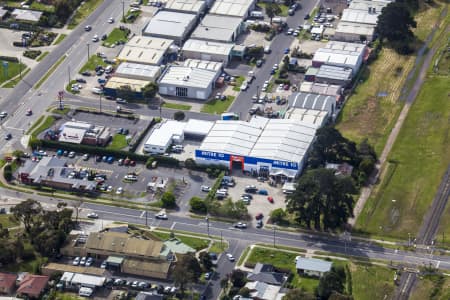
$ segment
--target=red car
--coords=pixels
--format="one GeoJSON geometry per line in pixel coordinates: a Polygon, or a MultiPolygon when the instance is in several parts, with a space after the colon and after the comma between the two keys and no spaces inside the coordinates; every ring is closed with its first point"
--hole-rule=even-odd
{"type": "Polygon", "coordinates": [[[136,162],[132,160],[130,160],[129,165],[131,166],[135,166],[136,164],[136,162]]]}
{"type": "Polygon", "coordinates": [[[256,220],[260,220],[264,217],[262,213],[260,213],[256,215],[255,218],[256,220]]]}
{"type": "Polygon", "coordinates": [[[270,196],[267,198],[270,203],[274,203],[274,200],[272,196],[270,196]]]}

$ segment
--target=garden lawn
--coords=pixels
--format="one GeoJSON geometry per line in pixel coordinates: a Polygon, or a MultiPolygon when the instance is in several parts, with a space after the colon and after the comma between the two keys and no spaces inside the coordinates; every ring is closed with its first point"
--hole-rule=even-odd
{"type": "Polygon", "coordinates": [[[356,229],[364,232],[380,234],[407,239],[409,233],[417,232],[438,188],[442,177],[450,162],[450,141],[448,134],[450,127],[450,108],[448,104],[448,94],[450,83],[450,77],[428,75],[416,100],[411,108],[388,158],[389,163],[387,173],[378,187],[372,193],[357,221],[356,229]]]}
{"type": "Polygon", "coordinates": [[[210,101],[204,104],[201,110],[201,112],[213,114],[221,114],[227,111],[229,107],[233,102],[235,98],[234,96],[227,96],[226,100],[222,100],[216,99],[210,101]]]}
{"type": "Polygon", "coordinates": [[[19,222],[15,221],[16,220],[12,220],[9,218],[13,215],[7,214],[1,214],[0,217],[0,224],[4,227],[2,228],[7,228],[14,227],[19,225],[19,222]]]}
{"type": "Polygon", "coordinates": [[[80,23],[96,9],[103,1],[104,0],[88,0],[81,2],[82,3],[77,10],[71,22],[68,26],[69,29],[73,29],[80,23]]]}
{"type": "Polygon", "coordinates": [[[221,253],[228,249],[228,242],[226,241],[221,241],[223,242],[218,241],[214,241],[211,246],[209,250],[209,252],[217,253],[221,253]]]}
{"type": "Polygon", "coordinates": [[[40,118],[38,120],[32,128],[35,128],[31,131],[30,129],[31,136],[32,135],[36,137],[42,132],[49,128],[54,124],[55,120],[56,119],[52,116],[47,116],[42,123],[39,123],[43,120],[40,118]]]}
{"type": "Polygon", "coordinates": [[[171,103],[165,102],[162,106],[166,108],[181,110],[186,110],[188,111],[193,107],[189,105],[175,103],[171,103]]]}
{"type": "Polygon", "coordinates": [[[21,69],[22,70],[22,74],[27,67],[26,65],[22,63],[22,64],[12,62],[8,62],[7,73],[6,75],[5,70],[5,68],[1,62],[0,67],[0,84],[1,84],[11,79],[20,74],[21,69]]]}
{"type": "Polygon", "coordinates": [[[124,42],[128,41],[128,38],[125,31],[118,28],[114,28],[111,32],[107,37],[107,39],[101,44],[104,46],[109,47],[112,45],[116,45],[114,44],[118,41],[124,41],[124,42]]]}

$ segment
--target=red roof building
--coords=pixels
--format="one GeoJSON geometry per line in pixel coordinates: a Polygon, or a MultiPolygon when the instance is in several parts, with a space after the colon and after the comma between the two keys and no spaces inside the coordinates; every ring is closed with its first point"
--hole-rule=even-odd
{"type": "Polygon", "coordinates": [[[17,294],[22,295],[26,295],[31,298],[38,298],[46,287],[49,280],[49,276],[27,274],[23,280],[21,282],[19,287],[17,291],[17,294]]]}
{"type": "Polygon", "coordinates": [[[17,277],[17,275],[16,274],[4,273],[0,273],[0,294],[12,294],[14,290],[17,277]]]}

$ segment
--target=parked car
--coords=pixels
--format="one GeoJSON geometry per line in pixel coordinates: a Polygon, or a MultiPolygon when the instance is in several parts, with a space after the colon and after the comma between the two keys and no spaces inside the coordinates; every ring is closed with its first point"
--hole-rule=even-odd
{"type": "Polygon", "coordinates": [[[80,266],[84,266],[86,262],[87,258],[86,257],[82,257],[79,263],[80,266]]]}
{"type": "Polygon", "coordinates": [[[108,20],[108,23],[112,24],[113,22],[114,24],[114,18],[110,17],[108,20]]]}
{"type": "Polygon", "coordinates": [[[92,212],[88,214],[87,213],[87,217],[93,219],[97,219],[98,218],[98,214],[94,212],[92,212]]]}
{"type": "Polygon", "coordinates": [[[94,260],[92,257],[88,257],[86,261],[85,266],[89,267],[90,266],[93,264],[94,260]]]}
{"type": "Polygon", "coordinates": [[[207,280],[211,279],[212,275],[212,272],[206,272],[204,278],[206,280],[207,280]]]}
{"type": "Polygon", "coordinates": [[[12,134],[11,133],[7,133],[5,136],[5,140],[9,140],[12,139],[12,134]]]}
{"type": "Polygon", "coordinates": [[[26,113],[26,116],[31,116],[32,114],[32,110],[30,109],[28,109],[26,113]]]}
{"type": "Polygon", "coordinates": [[[258,213],[255,217],[256,220],[260,220],[263,219],[264,215],[262,213],[258,213]]]}
{"type": "Polygon", "coordinates": [[[114,161],[114,157],[113,156],[109,156],[107,159],[107,163],[112,164],[114,161]]]}
{"type": "Polygon", "coordinates": [[[268,191],[264,189],[260,189],[259,191],[258,189],[258,194],[263,195],[268,195],[268,191]]]}
{"type": "Polygon", "coordinates": [[[211,187],[203,185],[201,187],[201,191],[204,192],[209,192],[211,189],[211,187]]]}
{"type": "Polygon", "coordinates": [[[70,153],[69,151],[68,157],[70,158],[74,158],[76,155],[77,154],[73,151],[71,151],[70,153]]]}
{"type": "Polygon", "coordinates": [[[2,119],[6,117],[7,117],[8,113],[4,111],[3,110],[0,114],[0,118],[2,118],[2,119]]]}
{"type": "Polygon", "coordinates": [[[77,257],[73,260],[72,265],[77,266],[80,264],[80,257],[77,257]]]}
{"type": "Polygon", "coordinates": [[[121,187],[117,188],[116,193],[117,195],[121,195],[123,193],[123,189],[124,188],[121,187]]]}
{"type": "Polygon", "coordinates": [[[234,256],[232,254],[228,253],[226,255],[228,259],[230,262],[234,262],[235,260],[234,256]]]}
{"type": "Polygon", "coordinates": [[[262,228],[263,224],[262,220],[260,219],[261,220],[257,220],[256,228],[262,228]]]}
{"type": "Polygon", "coordinates": [[[267,198],[270,203],[274,203],[274,200],[272,196],[270,196],[267,198]]]}
{"type": "Polygon", "coordinates": [[[104,260],[100,266],[100,268],[105,269],[106,269],[107,266],[107,262],[105,261],[104,260]]]}

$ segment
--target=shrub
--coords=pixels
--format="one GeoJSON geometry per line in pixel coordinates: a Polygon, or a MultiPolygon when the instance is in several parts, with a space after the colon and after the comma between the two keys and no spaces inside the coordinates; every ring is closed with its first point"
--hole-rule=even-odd
{"type": "Polygon", "coordinates": [[[26,50],[28,51],[24,51],[23,56],[27,57],[31,59],[35,59],[40,55],[41,55],[42,52],[39,50],[26,50]]]}
{"type": "Polygon", "coordinates": [[[276,79],[275,79],[274,83],[277,84],[288,84],[290,85],[291,83],[289,79],[284,79],[278,78],[276,79]]]}
{"type": "Polygon", "coordinates": [[[191,209],[192,212],[201,213],[203,214],[207,212],[207,207],[205,201],[199,197],[194,196],[194,197],[191,198],[189,202],[191,209]]]}
{"type": "Polygon", "coordinates": [[[11,181],[12,179],[12,166],[9,164],[7,164],[4,168],[4,177],[7,181],[11,181]]]}
{"type": "Polygon", "coordinates": [[[174,208],[176,205],[176,200],[175,195],[171,192],[166,192],[162,195],[161,200],[162,207],[167,208],[174,208]]]}
{"type": "Polygon", "coordinates": [[[0,60],[14,62],[18,63],[19,61],[17,57],[4,56],[0,56],[0,60]]]}

